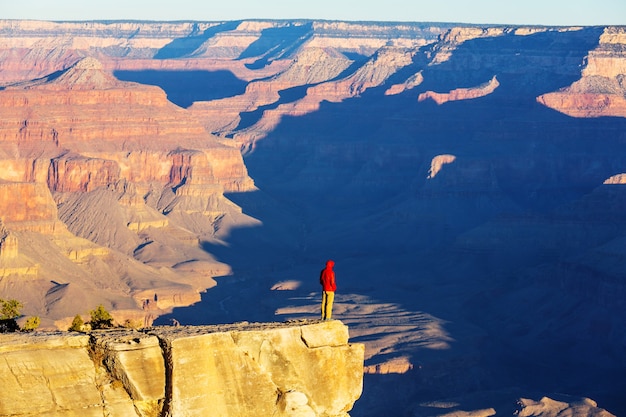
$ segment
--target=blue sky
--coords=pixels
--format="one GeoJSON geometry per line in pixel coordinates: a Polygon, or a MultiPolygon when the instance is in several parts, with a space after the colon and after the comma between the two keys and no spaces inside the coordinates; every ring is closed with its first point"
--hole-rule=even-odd
{"type": "Polygon", "coordinates": [[[0,18],[18,19],[66,20],[136,19],[143,20],[192,20],[209,21],[254,18],[290,19],[297,18],[344,20],[417,21],[512,24],[570,25],[626,25],[626,0],[597,0],[593,1],[569,0],[399,0],[200,0],[0,0],[0,18]]]}

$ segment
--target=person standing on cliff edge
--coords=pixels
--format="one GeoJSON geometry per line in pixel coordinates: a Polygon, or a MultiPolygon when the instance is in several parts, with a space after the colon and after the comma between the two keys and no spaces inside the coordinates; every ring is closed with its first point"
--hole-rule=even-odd
{"type": "Polygon", "coordinates": [[[326,267],[320,272],[320,283],[322,286],[322,291],[321,318],[324,320],[330,320],[332,317],[332,310],[336,288],[335,275],[333,267],[336,263],[332,260],[328,260],[326,263],[326,267]]]}

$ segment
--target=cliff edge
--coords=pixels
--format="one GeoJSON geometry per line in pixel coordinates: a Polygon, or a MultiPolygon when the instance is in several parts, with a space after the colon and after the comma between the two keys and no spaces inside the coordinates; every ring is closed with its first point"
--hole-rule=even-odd
{"type": "Polygon", "coordinates": [[[244,323],[230,325],[191,327],[155,327],[141,331],[121,330],[83,334],[62,332],[0,335],[0,380],[4,381],[0,399],[0,416],[34,415],[43,416],[138,416],[145,417],[168,416],[307,416],[345,417],[362,392],[364,345],[348,343],[348,328],[339,321],[252,324],[244,323]]]}

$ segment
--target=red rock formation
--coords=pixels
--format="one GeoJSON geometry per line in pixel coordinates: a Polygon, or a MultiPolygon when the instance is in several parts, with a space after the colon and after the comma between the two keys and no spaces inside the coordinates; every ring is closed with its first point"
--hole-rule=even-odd
{"type": "Polygon", "coordinates": [[[31,225],[39,223],[53,223],[58,220],[58,217],[56,205],[50,193],[45,184],[39,183],[28,183],[0,182],[0,207],[1,219],[5,225],[10,231],[27,229],[25,230],[31,230],[31,225]]]}
{"type": "Polygon", "coordinates": [[[386,47],[380,49],[368,62],[352,74],[345,78],[335,82],[331,81],[315,87],[311,88],[308,95],[317,97],[319,102],[323,96],[329,101],[338,102],[350,97],[358,96],[368,89],[380,85],[399,70],[411,64],[415,51],[410,49],[391,47],[386,47]]]}
{"type": "MultiPolygon", "coordinates": [[[[204,166],[196,167],[196,176],[203,170],[213,170],[210,160],[216,159],[215,166],[224,170],[214,170],[210,176],[229,190],[241,190],[252,187],[238,150],[223,146],[208,135],[201,125],[185,111],[170,103],[161,88],[121,82],[105,72],[97,61],[90,58],[81,61],[59,76],[50,80],[46,78],[34,82],[24,83],[0,91],[2,119],[0,123],[0,146],[6,150],[17,149],[20,154],[30,155],[37,151],[60,156],[54,157],[48,181],[51,189],[60,191],[85,190],[114,182],[120,177],[143,182],[170,180],[170,169],[162,167],[164,163],[172,165],[167,149],[187,148],[205,149],[209,158],[202,159],[204,166]],[[85,167],[78,173],[78,155],[82,154],[83,161],[94,167],[98,165],[104,172],[96,173],[85,167]],[[56,182],[65,180],[72,181],[72,177],[82,176],[78,183],[62,185],[56,182]],[[231,161],[226,165],[216,162],[224,159],[231,161]],[[75,152],[70,157],[67,150],[75,152]]],[[[15,180],[18,175],[7,176],[0,172],[2,178],[15,180]]],[[[26,180],[29,175],[24,171],[21,179],[26,180]]]]}
{"type": "Polygon", "coordinates": [[[368,89],[382,85],[388,78],[399,70],[411,64],[415,52],[404,48],[384,47],[353,73],[341,79],[323,82],[308,88],[305,97],[296,101],[280,105],[277,108],[265,111],[262,118],[253,126],[235,133],[234,137],[245,148],[253,147],[255,141],[262,138],[277,126],[283,116],[300,116],[318,110],[322,101],[339,102],[352,97],[357,97],[368,89]]]}
{"type": "Polygon", "coordinates": [[[35,79],[67,68],[82,57],[90,56],[105,60],[109,57],[144,58],[152,58],[158,50],[169,44],[175,39],[202,32],[219,23],[177,22],[161,22],[156,24],[147,22],[56,22],[13,20],[0,20],[0,85],[35,79]]]}
{"type": "Polygon", "coordinates": [[[251,112],[262,106],[278,102],[280,98],[280,92],[293,87],[312,85],[326,81],[337,76],[353,62],[346,57],[333,50],[306,47],[292,60],[283,60],[284,64],[289,64],[286,68],[266,79],[250,82],[247,86],[244,95],[206,102],[196,102],[190,109],[195,116],[200,119],[207,130],[218,133],[236,130],[242,112],[251,112]]]}
{"type": "Polygon", "coordinates": [[[565,91],[551,93],[537,97],[537,101],[547,107],[552,108],[570,116],[586,118],[591,117],[611,116],[626,117],[626,99],[622,96],[614,94],[598,93],[574,93],[570,90],[563,90],[565,91]]]}
{"type": "Polygon", "coordinates": [[[492,37],[502,36],[515,31],[515,29],[509,28],[496,28],[466,27],[455,27],[442,35],[440,40],[435,44],[431,54],[431,65],[436,65],[448,61],[452,54],[460,45],[469,40],[492,37]]]}
{"type": "Polygon", "coordinates": [[[75,191],[86,192],[115,183],[120,177],[120,170],[118,165],[115,161],[96,158],[90,158],[80,155],[68,153],[60,156],[51,160],[48,179],[48,186],[51,191],[66,192],[71,192],[75,191]]]}
{"type": "Polygon", "coordinates": [[[385,93],[385,95],[396,95],[414,88],[421,84],[423,81],[423,76],[421,71],[420,71],[407,79],[404,83],[392,85],[385,93]]]}
{"type": "Polygon", "coordinates": [[[608,185],[626,184],[626,174],[623,173],[612,176],[604,181],[603,184],[608,185]]]}
{"type": "Polygon", "coordinates": [[[428,179],[433,179],[440,172],[444,165],[453,163],[456,159],[456,156],[447,154],[438,155],[432,159],[428,177],[428,179]]]}
{"type": "MultiPolygon", "coordinates": [[[[198,246],[198,234],[206,238],[217,232],[216,218],[244,216],[224,200],[223,191],[247,191],[254,187],[238,150],[218,142],[186,111],[170,103],[161,88],[117,81],[96,59],[86,58],[62,72],[32,81],[15,84],[0,91],[0,217],[6,229],[2,242],[2,275],[11,281],[31,272],[34,260],[45,263],[40,273],[57,282],[77,283],[94,274],[108,276],[110,282],[100,287],[118,307],[117,315],[136,316],[129,304],[141,308],[140,296],[146,291],[153,291],[154,282],[161,276],[159,287],[165,298],[158,311],[150,311],[150,321],[172,307],[199,301],[199,291],[215,284],[206,270],[228,272],[198,246]],[[67,276],[58,275],[62,259],[45,261],[27,245],[22,256],[17,251],[15,231],[41,234],[42,244],[57,248],[58,253],[76,266],[67,276]],[[143,261],[144,266],[134,266],[132,258],[121,262],[118,253],[128,256],[142,243],[142,238],[161,243],[154,257],[143,261]],[[177,217],[192,212],[207,213],[211,212],[204,222],[196,222],[195,245],[190,247],[189,232],[182,234],[175,231],[184,226],[177,217]],[[162,269],[187,261],[190,257],[208,266],[192,272],[153,270],[151,264],[157,262],[162,269]],[[127,280],[128,268],[136,270],[133,275],[147,278],[127,280]],[[149,229],[171,229],[169,234],[157,235],[149,229]],[[165,302],[169,293],[176,294],[179,301],[165,302]],[[161,256],[166,248],[173,251],[171,256],[161,256]],[[161,196],[170,194],[181,197],[170,200],[161,196]],[[73,236],[58,219],[63,219],[73,236]],[[119,286],[128,288],[119,294],[119,286]]],[[[33,287],[29,304],[37,304],[31,298],[41,299],[50,287],[43,282],[33,287]]],[[[64,302],[49,310],[49,318],[63,320],[63,314],[68,314],[64,302]]],[[[65,291],[57,293],[62,298],[74,293],[65,291]]],[[[87,309],[91,307],[78,302],[76,308],[87,309]]]]}
{"type": "Polygon", "coordinates": [[[611,27],[605,29],[599,40],[599,44],[594,50],[589,52],[584,69],[582,71],[582,78],[568,87],[558,91],[542,95],[536,99],[539,103],[574,117],[594,117],[609,116],[626,117],[626,85],[623,80],[626,76],[626,62],[623,51],[626,46],[626,27],[611,27]]]}
{"type": "Polygon", "coordinates": [[[429,99],[431,99],[440,105],[449,101],[454,101],[474,99],[488,95],[495,91],[500,86],[495,75],[491,80],[479,86],[471,88],[461,88],[452,90],[447,93],[440,93],[429,91],[422,93],[417,97],[419,102],[429,99]]]}

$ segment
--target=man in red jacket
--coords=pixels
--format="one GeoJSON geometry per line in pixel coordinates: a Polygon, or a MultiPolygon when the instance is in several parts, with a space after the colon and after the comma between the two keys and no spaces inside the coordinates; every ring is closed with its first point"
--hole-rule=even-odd
{"type": "Polygon", "coordinates": [[[323,320],[330,320],[332,317],[332,309],[336,288],[335,275],[333,268],[335,262],[329,259],[326,263],[326,267],[321,271],[320,278],[320,283],[322,286],[322,296],[321,315],[323,320]]]}

